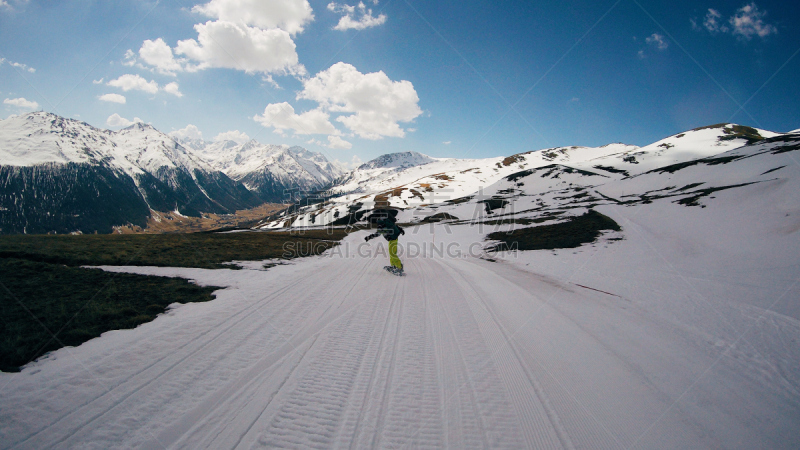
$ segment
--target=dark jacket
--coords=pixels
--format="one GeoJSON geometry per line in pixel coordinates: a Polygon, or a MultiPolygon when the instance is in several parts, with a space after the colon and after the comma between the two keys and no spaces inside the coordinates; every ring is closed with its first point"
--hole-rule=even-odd
{"type": "Polygon", "coordinates": [[[398,239],[401,234],[404,234],[404,230],[396,224],[394,217],[384,217],[376,220],[375,222],[378,226],[377,232],[366,237],[365,240],[369,240],[382,234],[386,240],[390,241],[398,239]]]}

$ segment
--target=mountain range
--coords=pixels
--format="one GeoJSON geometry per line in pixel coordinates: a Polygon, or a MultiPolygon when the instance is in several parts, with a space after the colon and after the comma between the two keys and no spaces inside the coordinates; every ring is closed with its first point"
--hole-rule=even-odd
{"type": "Polygon", "coordinates": [[[758,185],[773,188],[798,177],[798,166],[788,167],[771,156],[800,149],[800,132],[777,133],[734,124],[723,123],[694,129],[668,137],[643,147],[621,144],[611,144],[600,147],[558,147],[487,159],[421,159],[420,155],[408,154],[381,160],[394,162],[383,165],[367,163],[348,174],[332,189],[336,194],[320,203],[290,209],[261,221],[259,228],[314,227],[329,225],[355,225],[372,209],[389,207],[401,210],[397,219],[407,224],[435,221],[456,224],[522,225],[552,220],[567,220],[599,205],[632,206],[659,201],[668,201],[689,207],[703,208],[723,191],[735,191],[746,186],[758,185]]]}
{"type": "Polygon", "coordinates": [[[212,142],[196,141],[180,142],[148,125],[137,123],[118,131],[102,130],[85,123],[44,112],[36,112],[0,121],[0,233],[110,233],[117,227],[127,225],[145,226],[152,211],[173,212],[181,215],[198,217],[206,213],[225,214],[271,202],[282,202],[292,190],[310,190],[322,188],[344,173],[342,168],[319,154],[297,147],[266,145],[253,141],[241,144],[232,141],[212,142]]]}
{"type": "Polygon", "coordinates": [[[777,133],[735,124],[716,124],[679,133],[642,147],[618,143],[597,147],[558,147],[486,159],[436,158],[412,151],[383,155],[348,172],[322,155],[299,147],[228,141],[176,140],[146,124],[138,123],[116,132],[98,129],[87,124],[40,111],[0,121],[0,233],[97,232],[106,234],[123,225],[145,226],[154,211],[197,217],[207,214],[226,214],[271,202],[290,203],[310,191],[325,190],[312,201],[297,202],[288,209],[259,221],[257,229],[356,224],[373,208],[390,207],[402,210],[398,218],[405,223],[440,221],[456,223],[530,223],[568,218],[599,205],[631,206],[663,199],[690,207],[704,207],[720,192],[757,184],[766,185],[796,174],[784,165],[772,166],[769,156],[800,149],[800,132],[777,133]]]}

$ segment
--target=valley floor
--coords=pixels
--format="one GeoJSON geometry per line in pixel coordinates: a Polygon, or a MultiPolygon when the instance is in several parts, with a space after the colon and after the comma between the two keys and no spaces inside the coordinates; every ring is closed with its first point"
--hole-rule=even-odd
{"type": "Polygon", "coordinates": [[[800,297],[796,267],[766,268],[764,274],[737,275],[735,264],[721,272],[708,269],[701,258],[676,270],[676,254],[685,251],[648,227],[664,217],[637,216],[633,210],[605,211],[623,225],[624,241],[607,240],[579,249],[500,255],[496,262],[461,254],[431,252],[428,243],[451,241],[463,246],[479,234],[468,227],[421,227],[400,238],[424,251],[405,255],[406,278],[385,273],[385,242],[361,243],[366,231],[351,234],[336,251],[265,270],[218,270],[128,267],[108,270],[187,277],[201,284],[227,286],[213,302],[183,305],[134,330],[112,331],[77,348],[64,348],[14,374],[0,374],[0,445],[4,448],[249,448],[253,447],[342,448],[800,448],[800,320],[791,305],[800,297]]]}

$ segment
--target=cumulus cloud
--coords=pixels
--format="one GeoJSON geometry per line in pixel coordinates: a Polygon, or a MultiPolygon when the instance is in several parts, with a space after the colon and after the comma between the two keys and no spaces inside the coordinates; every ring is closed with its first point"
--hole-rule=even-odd
{"type": "Polygon", "coordinates": [[[17,108],[21,110],[31,111],[39,109],[39,105],[37,102],[28,100],[23,97],[12,99],[6,98],[3,103],[17,108]]]}
{"type": "Polygon", "coordinates": [[[213,0],[206,4],[195,6],[192,11],[222,21],[248,25],[264,29],[272,29],[277,28],[285,31],[293,35],[303,31],[304,25],[314,19],[312,8],[307,0],[213,0]]]}
{"type": "Polygon", "coordinates": [[[717,10],[709,8],[707,13],[703,21],[702,28],[697,24],[696,20],[692,19],[691,21],[694,29],[698,30],[705,29],[711,33],[727,32],[728,30],[727,26],[721,22],[722,17],[721,13],[717,10]]]}
{"type": "Polygon", "coordinates": [[[30,73],[35,73],[36,69],[33,68],[21,63],[8,61],[11,66],[30,73]]]}
{"type": "MultiPolygon", "coordinates": [[[[343,15],[334,29],[342,31],[350,29],[362,30],[366,28],[378,26],[386,22],[387,17],[385,14],[381,14],[376,17],[373,16],[372,9],[368,9],[364,3],[360,2],[357,6],[352,6],[344,4],[328,3],[327,10],[343,15]]],[[[373,3],[377,4],[377,0],[373,3]]]]}
{"type": "Polygon", "coordinates": [[[363,74],[350,64],[340,62],[304,81],[304,89],[297,95],[298,99],[306,99],[318,102],[322,108],[332,112],[353,113],[340,116],[335,119],[363,138],[376,140],[385,136],[404,137],[406,132],[400,127],[399,122],[410,122],[422,113],[418,105],[419,98],[411,82],[405,80],[393,82],[383,71],[363,74]]]}
{"type": "Polygon", "coordinates": [[[120,88],[126,92],[132,90],[139,90],[153,94],[157,93],[159,89],[158,84],[154,81],[148,81],[139,75],[125,74],[114,80],[109,81],[107,85],[120,88]]]}
{"type": "Polygon", "coordinates": [[[752,37],[757,36],[761,38],[777,33],[777,27],[765,23],[763,19],[767,13],[759,10],[754,2],[740,8],[735,15],[728,20],[732,27],[732,34],[749,41],[752,37]]]}
{"type": "Polygon", "coordinates": [[[340,136],[332,135],[327,136],[328,142],[328,147],[334,149],[348,149],[352,148],[352,144],[350,142],[343,140],[340,136]]]}
{"type": "MultiPolygon", "coordinates": [[[[337,135],[329,135],[327,138],[327,142],[315,139],[310,139],[306,144],[313,144],[333,149],[348,149],[352,148],[352,144],[350,142],[346,141],[337,135]]],[[[349,165],[341,162],[337,160],[336,162],[344,167],[349,165]]],[[[359,160],[359,166],[360,164],[360,157],[359,160]]]]}
{"type": "Polygon", "coordinates": [[[122,117],[119,114],[115,113],[107,118],[106,124],[111,127],[126,127],[136,123],[144,122],[136,116],[132,121],[122,117]]]}
{"type": "Polygon", "coordinates": [[[250,141],[250,137],[246,133],[235,130],[219,133],[217,136],[212,139],[216,142],[221,141],[233,141],[239,144],[243,144],[250,141]]]}
{"type": "Polygon", "coordinates": [[[646,38],[646,43],[655,46],[658,50],[663,50],[667,49],[669,45],[664,36],[657,33],[655,33],[650,36],[646,38]]]}
{"type": "Polygon", "coordinates": [[[216,68],[228,68],[242,70],[248,73],[281,73],[302,75],[306,70],[299,64],[295,44],[287,31],[277,28],[266,30],[226,21],[210,21],[203,24],[198,24],[194,27],[198,34],[198,40],[191,39],[179,41],[175,49],[175,53],[184,55],[198,63],[197,69],[216,68]]]}
{"type": "Polygon", "coordinates": [[[30,0],[0,0],[0,7],[6,8],[7,10],[12,11],[19,10],[16,8],[22,7],[30,0]]]}
{"type": "Polygon", "coordinates": [[[270,127],[274,128],[276,132],[281,133],[288,129],[299,135],[310,134],[338,134],[338,130],[333,126],[329,120],[329,114],[318,108],[300,114],[296,114],[294,109],[288,102],[272,104],[267,105],[263,115],[257,115],[252,118],[266,127],[270,127]]]}
{"type": "Polygon", "coordinates": [[[126,102],[126,97],[122,95],[113,93],[109,93],[109,94],[100,95],[99,100],[107,102],[109,102],[121,104],[125,104],[126,102]]]}
{"type": "Polygon", "coordinates": [[[126,66],[131,67],[135,66],[137,63],[136,54],[130,49],[128,49],[125,54],[124,57],[122,64],[126,66]]]}
{"type": "Polygon", "coordinates": [[[178,97],[182,97],[183,95],[179,90],[179,86],[177,82],[171,82],[164,86],[163,90],[168,93],[174,95],[178,97]]]}
{"type": "Polygon", "coordinates": [[[736,10],[738,11],[725,22],[721,13],[717,10],[709,8],[707,13],[700,27],[695,19],[691,19],[692,26],[696,30],[705,30],[712,34],[725,33],[729,33],[743,40],[749,40],[757,36],[761,38],[765,38],[770,35],[777,33],[777,28],[770,24],[765,23],[766,12],[759,10],[756,3],[752,2],[736,10]]]}
{"type": "Polygon", "coordinates": [[[183,139],[202,140],[202,132],[195,125],[189,124],[185,128],[175,131],[168,133],[168,135],[176,139],[183,139]]]}
{"type": "Polygon", "coordinates": [[[159,38],[154,41],[150,40],[145,40],[139,51],[139,55],[144,62],[154,67],[160,73],[167,75],[175,76],[176,72],[183,71],[184,69],[180,62],[175,59],[171,48],[167,45],[163,39],[159,38]]]}

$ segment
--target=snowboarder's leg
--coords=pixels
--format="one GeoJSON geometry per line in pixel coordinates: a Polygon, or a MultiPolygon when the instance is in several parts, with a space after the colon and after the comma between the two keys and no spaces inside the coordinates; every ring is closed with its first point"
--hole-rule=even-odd
{"type": "Polygon", "coordinates": [[[402,270],[403,266],[401,261],[397,255],[398,240],[397,239],[389,241],[388,245],[389,249],[390,261],[391,265],[396,268],[402,270]]]}

